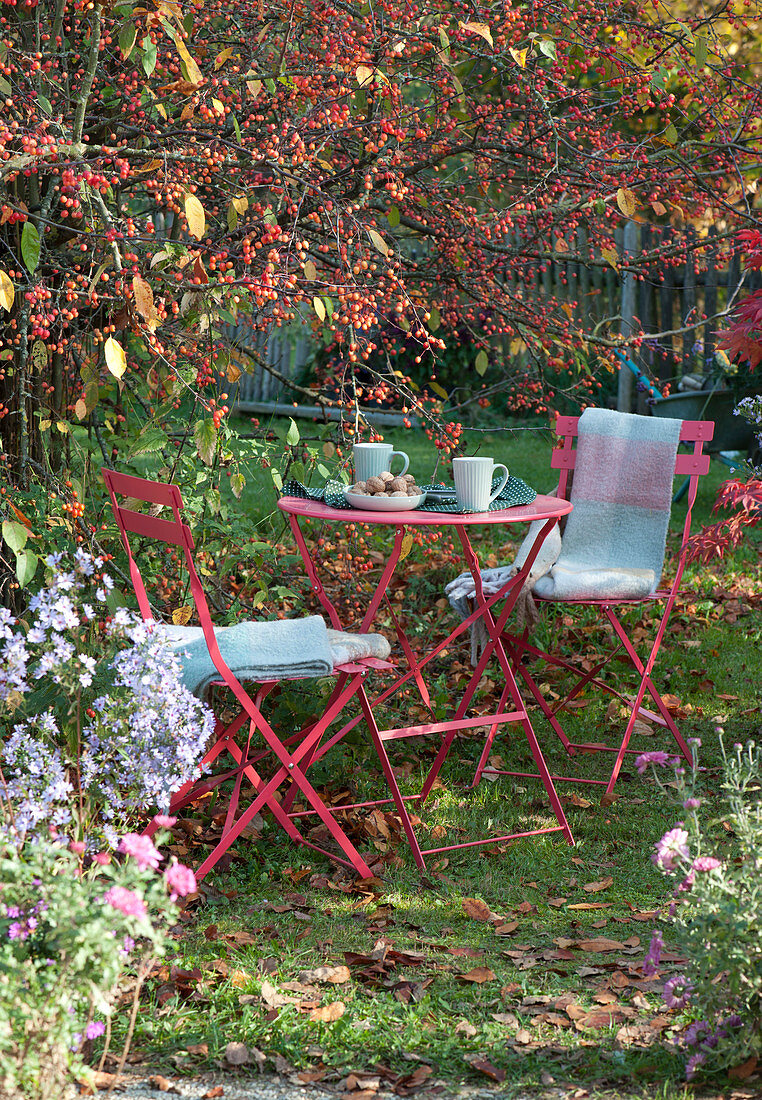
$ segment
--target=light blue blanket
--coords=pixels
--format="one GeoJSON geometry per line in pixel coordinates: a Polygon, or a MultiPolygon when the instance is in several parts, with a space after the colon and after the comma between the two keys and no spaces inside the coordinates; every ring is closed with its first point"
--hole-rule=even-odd
{"type": "MultiPolygon", "coordinates": [[[[298,619],[240,623],[226,628],[215,628],[215,634],[222,658],[239,681],[258,681],[318,677],[331,674],[334,664],[325,621],[319,616],[309,616],[298,619]]],[[[200,698],[212,682],[221,678],[212,660],[201,628],[156,624],[156,628],[168,639],[182,660],[184,686],[200,698]]]]}

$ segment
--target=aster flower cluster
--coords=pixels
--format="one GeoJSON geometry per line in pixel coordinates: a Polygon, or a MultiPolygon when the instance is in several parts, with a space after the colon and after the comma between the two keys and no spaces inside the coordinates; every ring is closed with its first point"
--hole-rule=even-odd
{"type": "Polygon", "coordinates": [[[49,584],[31,599],[27,624],[16,623],[7,611],[0,609],[0,701],[17,719],[3,747],[0,762],[13,814],[5,825],[19,840],[27,836],[74,835],[85,838],[89,849],[116,845],[118,836],[136,811],[167,810],[173,793],[198,773],[198,762],[213,731],[214,719],[209,709],[182,686],[180,660],[162,638],[130,611],[120,607],[109,617],[107,603],[112,584],[102,562],[79,550],[69,567],[59,554],[45,560],[53,575],[49,584]]]}
{"type": "MultiPolygon", "coordinates": [[[[14,839],[0,838],[0,1095],[41,1099],[64,1094],[64,1079],[70,1071],[76,1079],[82,1077],[81,1046],[104,1035],[125,971],[137,974],[136,1003],[149,961],[164,954],[178,916],[176,900],[196,891],[194,872],[173,859],[167,863],[152,839],[132,833],[118,840],[118,854],[102,851],[86,865],[82,861],[83,843],[75,841],[66,846],[44,838],[19,846],[14,839]]],[[[154,822],[158,827],[171,826],[175,820],[162,815],[154,822]]],[[[158,833],[159,843],[168,837],[166,833],[158,833]]]]}
{"type": "MultiPolygon", "coordinates": [[[[762,752],[754,742],[735,745],[732,752],[727,752],[722,741],[723,729],[717,727],[724,767],[721,818],[726,827],[718,839],[707,834],[701,810],[705,800],[698,791],[700,771],[696,754],[701,742],[694,738],[692,767],[686,769],[663,753],[651,752],[638,757],[639,771],[652,767],[665,796],[671,793],[659,779],[659,769],[672,764],[678,801],[683,816],[657,842],[651,858],[656,868],[675,882],[673,900],[666,914],[671,942],[686,962],[685,973],[667,975],[662,994],[667,1008],[694,1018],[680,1038],[686,1057],[687,1080],[738,1066],[762,1055],[762,1032],[758,1024],[762,1014],[762,857],[762,803],[759,798],[762,752]]],[[[662,929],[654,931],[642,968],[646,977],[660,974],[665,944],[662,929]]]]}

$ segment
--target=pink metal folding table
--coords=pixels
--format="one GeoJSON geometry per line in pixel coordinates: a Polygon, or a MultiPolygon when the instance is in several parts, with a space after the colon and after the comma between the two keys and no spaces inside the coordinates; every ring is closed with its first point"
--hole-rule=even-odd
{"type": "MultiPolygon", "coordinates": [[[[338,612],[321,583],[317,563],[299,522],[378,524],[395,529],[394,545],[369,602],[360,630],[369,630],[383,600],[391,612],[406,667],[383,692],[370,702],[360,702],[392,797],[419,868],[425,869],[425,856],[458,848],[499,843],[528,836],[559,831],[573,844],[572,834],[520,693],[501,635],[540,547],[560,517],[572,511],[569,501],[538,495],[532,503],[484,513],[427,512],[423,509],[396,512],[336,509],[318,501],[285,496],[278,505],[288,516],[293,534],[315,594],[334,627],[343,629],[338,612]],[[502,724],[517,723],[522,727],[557,822],[552,826],[422,850],[405,803],[413,798],[422,804],[430,792],[460,730],[489,726],[492,735],[502,724]],[[422,527],[449,527],[458,533],[464,560],[475,581],[474,611],[422,657],[416,654],[393,612],[387,594],[401,556],[407,528],[422,527]],[[376,716],[384,702],[411,680],[416,684],[424,704],[432,710],[424,673],[425,666],[480,618],[484,623],[489,640],[450,719],[380,730],[376,716]],[[488,599],[483,592],[478,559],[469,537],[469,529],[478,525],[511,525],[546,520],[521,570],[488,599]],[[440,748],[419,794],[402,796],[385,747],[386,741],[435,734],[442,735],[440,748]],[[493,655],[497,658],[504,681],[497,710],[491,714],[468,715],[478,685],[493,655]],[[491,609],[501,600],[500,611],[491,609]]],[[[360,721],[358,716],[315,751],[316,760],[360,721]]],[[[377,803],[354,804],[351,808],[381,804],[377,803]]]]}

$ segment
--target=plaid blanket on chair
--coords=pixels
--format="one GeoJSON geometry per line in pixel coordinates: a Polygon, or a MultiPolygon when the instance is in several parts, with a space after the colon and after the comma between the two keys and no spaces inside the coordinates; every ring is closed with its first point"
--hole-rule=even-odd
{"type": "Polygon", "coordinates": [[[645,597],[657,588],[662,572],[681,420],[632,415],[598,408],[587,408],[579,419],[577,455],[570,499],[574,506],[563,535],[561,553],[550,572],[536,581],[533,591],[543,599],[635,599],[645,597]]]}

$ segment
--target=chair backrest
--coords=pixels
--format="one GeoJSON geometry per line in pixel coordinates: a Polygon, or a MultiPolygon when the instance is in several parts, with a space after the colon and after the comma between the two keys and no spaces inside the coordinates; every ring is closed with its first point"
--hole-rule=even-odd
{"type": "MultiPolygon", "coordinates": [[[[697,494],[699,477],[709,471],[710,455],[703,453],[703,446],[712,439],[714,432],[714,421],[693,421],[683,420],[681,424],[680,443],[693,444],[692,452],[677,454],[674,473],[689,479],[687,512],[684,527],[676,583],[678,583],[684,567],[685,547],[690,534],[692,509],[697,494]]],[[[577,452],[575,444],[578,434],[579,417],[559,415],[556,420],[556,434],[562,442],[552,452],[551,467],[560,471],[557,495],[569,500],[570,474],[575,468],[577,452]]]]}
{"type": "Polygon", "coordinates": [[[109,494],[114,513],[128,559],[130,575],[143,619],[148,621],[154,618],[143,579],[130,545],[129,533],[179,547],[182,551],[188,572],[192,598],[213,660],[218,650],[209,608],[193,558],[194,541],[189,527],[182,519],[182,497],[178,486],[149,480],[103,468],[102,472],[109,494]],[[173,518],[165,518],[137,511],[119,502],[119,496],[128,502],[137,501],[171,509],[173,518]]]}

